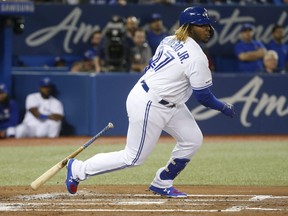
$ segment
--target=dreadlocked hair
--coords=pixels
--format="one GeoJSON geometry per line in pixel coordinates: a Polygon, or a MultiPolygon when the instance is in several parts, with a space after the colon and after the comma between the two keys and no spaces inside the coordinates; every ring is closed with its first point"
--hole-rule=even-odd
{"type": "Polygon", "coordinates": [[[180,41],[186,41],[187,37],[188,39],[189,33],[189,24],[185,24],[187,25],[183,25],[178,28],[175,32],[175,38],[180,41]]]}

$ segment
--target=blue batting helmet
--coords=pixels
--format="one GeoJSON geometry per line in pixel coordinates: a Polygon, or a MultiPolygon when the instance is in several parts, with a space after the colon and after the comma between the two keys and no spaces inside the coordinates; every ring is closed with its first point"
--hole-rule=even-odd
{"type": "Polygon", "coordinates": [[[184,25],[185,24],[204,25],[213,23],[214,21],[209,18],[207,10],[205,8],[198,6],[194,7],[189,7],[180,13],[179,20],[180,26],[184,25]]]}

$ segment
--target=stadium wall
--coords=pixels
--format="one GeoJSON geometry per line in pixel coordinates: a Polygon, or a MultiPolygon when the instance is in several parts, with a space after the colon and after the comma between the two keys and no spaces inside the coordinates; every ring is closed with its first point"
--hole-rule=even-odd
{"type": "MultiPolygon", "coordinates": [[[[18,102],[23,116],[25,109],[25,99],[27,94],[38,90],[38,86],[39,80],[45,76],[50,76],[56,87],[56,96],[63,102],[65,110],[65,120],[63,127],[62,135],[93,135],[100,130],[110,121],[114,123],[115,127],[109,134],[115,136],[120,136],[125,135],[128,127],[128,120],[126,112],[126,98],[130,90],[137,81],[140,76],[139,74],[118,73],[93,75],[89,74],[74,74],[63,72],[55,72],[43,73],[14,71],[12,76],[13,90],[13,96],[18,102]]],[[[288,134],[288,87],[287,89],[288,78],[288,74],[276,75],[256,75],[214,74],[212,90],[216,96],[223,100],[234,104],[237,114],[235,118],[231,119],[218,112],[205,108],[197,103],[193,96],[190,99],[187,104],[198,123],[204,134],[214,135],[269,134],[288,134]]]]}

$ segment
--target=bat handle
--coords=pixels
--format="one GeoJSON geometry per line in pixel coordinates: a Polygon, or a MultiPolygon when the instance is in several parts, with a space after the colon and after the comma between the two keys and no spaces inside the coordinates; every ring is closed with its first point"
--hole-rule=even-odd
{"type": "Polygon", "coordinates": [[[112,128],[114,128],[114,127],[113,123],[109,122],[107,126],[104,128],[97,134],[93,137],[87,142],[83,145],[83,147],[84,149],[88,147],[90,145],[99,137],[108,130],[112,128]]]}
{"type": "Polygon", "coordinates": [[[63,167],[67,164],[68,160],[75,157],[86,148],[90,145],[99,137],[109,129],[113,128],[114,127],[113,123],[109,122],[108,125],[92,138],[78,149],[74,152],[68,156],[63,160],[62,159],[61,166],[63,167]]]}

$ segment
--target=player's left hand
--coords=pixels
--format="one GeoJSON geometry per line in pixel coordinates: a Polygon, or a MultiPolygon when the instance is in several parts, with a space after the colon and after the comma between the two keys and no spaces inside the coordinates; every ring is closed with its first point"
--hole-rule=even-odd
{"type": "Polygon", "coordinates": [[[235,113],[234,106],[232,104],[226,103],[225,104],[221,112],[227,116],[231,117],[232,119],[235,115],[235,113]]]}

